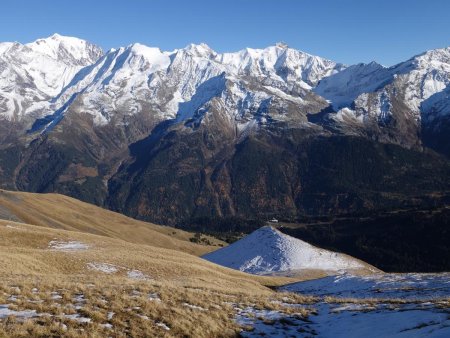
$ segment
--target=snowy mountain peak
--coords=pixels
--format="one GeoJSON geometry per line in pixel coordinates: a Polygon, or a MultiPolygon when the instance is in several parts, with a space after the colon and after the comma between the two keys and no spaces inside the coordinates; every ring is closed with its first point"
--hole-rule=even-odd
{"type": "Polygon", "coordinates": [[[425,71],[428,69],[433,69],[440,70],[449,71],[450,67],[450,47],[446,47],[448,48],[443,48],[431,50],[425,52],[417,55],[404,62],[398,64],[392,67],[391,68],[398,73],[405,73],[416,70],[420,70],[425,71]]]}
{"type": "Polygon", "coordinates": [[[300,270],[309,269],[331,271],[362,269],[371,269],[366,264],[351,257],[315,247],[303,241],[284,234],[268,225],[259,229],[229,246],[206,255],[203,258],[220,265],[255,274],[266,274],[278,272],[290,272],[300,270]]]}
{"type": "Polygon", "coordinates": [[[13,42],[12,42],[3,42],[5,43],[0,43],[0,56],[5,53],[9,51],[12,48],[16,46],[16,47],[21,44],[13,42]]]}
{"type": "Polygon", "coordinates": [[[47,38],[39,39],[33,42],[26,44],[25,46],[36,52],[46,55],[55,60],[63,62],[69,65],[80,65],[85,66],[93,63],[104,54],[101,48],[84,40],[78,38],[59,35],[56,33],[47,38]]]}
{"type": "Polygon", "coordinates": [[[376,70],[388,68],[375,61],[371,61],[370,63],[364,64],[365,63],[360,64],[362,68],[363,67],[364,67],[376,70]]]}
{"type": "Polygon", "coordinates": [[[267,110],[269,103],[277,107],[277,117],[271,116],[271,120],[305,124],[305,116],[324,109],[329,103],[335,109],[317,124],[331,122],[334,126],[346,128],[346,123],[364,127],[364,121],[386,123],[398,110],[391,100],[393,93],[404,102],[399,108],[408,107],[408,113],[417,122],[420,118],[420,107],[427,107],[426,111],[447,115],[447,95],[437,95],[450,85],[450,47],[424,53],[396,66],[387,68],[375,62],[347,66],[291,48],[282,42],[262,49],[246,48],[236,52],[217,53],[204,43],[194,44],[169,52],[137,43],[109,51],[104,55],[100,48],[81,39],[56,34],[25,45],[17,43],[0,43],[0,115],[19,120],[26,116],[31,117],[27,123],[70,107],[76,95],[76,106],[94,116],[94,123],[109,123],[116,114],[127,116],[152,113],[150,117],[155,123],[178,116],[193,116],[197,110],[207,111],[213,98],[217,106],[220,96],[223,114],[228,118],[231,129],[241,122],[251,124],[257,120],[255,112],[267,110]],[[221,73],[234,85],[224,87],[221,73]],[[339,119],[344,111],[346,119],[339,119]],[[290,114],[297,109],[301,114],[290,114]]]}
{"type": "Polygon", "coordinates": [[[308,89],[314,86],[324,77],[331,75],[345,67],[343,65],[291,48],[283,44],[279,44],[262,49],[257,49],[247,48],[237,52],[231,53],[224,53],[218,56],[218,61],[232,69],[239,74],[261,77],[270,77],[275,81],[279,81],[289,85],[297,84],[308,89]]]}
{"type": "Polygon", "coordinates": [[[192,43],[188,45],[182,50],[188,52],[194,56],[201,57],[205,57],[209,58],[213,57],[218,54],[206,44],[205,43],[195,44],[192,43]]]}
{"type": "Polygon", "coordinates": [[[442,48],[430,50],[415,57],[415,59],[417,59],[422,60],[426,62],[437,61],[446,63],[450,63],[450,47],[445,47],[447,48],[442,48]]]}
{"type": "Polygon", "coordinates": [[[288,49],[289,47],[286,43],[280,41],[279,43],[278,41],[275,45],[276,47],[284,49],[288,49]]]}
{"type": "Polygon", "coordinates": [[[6,43],[0,45],[0,103],[0,115],[4,116],[9,119],[21,119],[25,116],[41,117],[51,112],[55,108],[51,106],[54,98],[60,94],[61,90],[71,83],[75,75],[83,68],[94,64],[103,55],[103,51],[98,47],[81,39],[55,34],[47,38],[40,39],[25,45],[18,43],[6,43]]]}
{"type": "Polygon", "coordinates": [[[136,43],[128,46],[127,51],[130,55],[128,59],[128,63],[131,64],[138,62],[140,63],[140,70],[142,71],[147,68],[149,68],[151,72],[157,71],[161,69],[166,68],[170,63],[169,53],[163,52],[158,48],[156,47],[149,47],[140,43],[136,43]]]}
{"type": "Polygon", "coordinates": [[[162,53],[160,49],[156,47],[152,47],[148,46],[138,43],[132,43],[134,44],[130,44],[127,48],[129,50],[133,53],[139,55],[145,55],[143,56],[158,54],[162,54],[162,53]]]}

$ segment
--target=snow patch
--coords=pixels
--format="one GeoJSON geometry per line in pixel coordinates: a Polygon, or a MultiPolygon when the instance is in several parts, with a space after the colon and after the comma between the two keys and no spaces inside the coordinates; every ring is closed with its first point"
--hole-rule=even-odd
{"type": "Polygon", "coordinates": [[[191,309],[196,310],[202,311],[206,311],[208,310],[202,307],[187,303],[183,303],[182,305],[191,309]]]}
{"type": "Polygon", "coordinates": [[[17,311],[9,309],[9,304],[0,304],[0,319],[3,319],[8,317],[9,316],[14,316],[20,319],[25,319],[30,318],[37,317],[40,315],[38,314],[37,314],[36,310],[31,310],[17,311]]]}
{"type": "Polygon", "coordinates": [[[251,331],[244,331],[240,332],[240,337],[259,337],[263,336],[274,337],[297,337],[301,331],[297,330],[306,322],[303,320],[301,315],[286,315],[278,311],[270,310],[259,310],[252,307],[248,307],[241,309],[237,307],[235,310],[237,311],[236,322],[243,327],[251,327],[251,331]]]}
{"type": "Polygon", "coordinates": [[[55,300],[59,300],[63,298],[58,292],[51,292],[51,299],[55,300]]]}
{"type": "Polygon", "coordinates": [[[61,251],[79,251],[86,250],[90,247],[86,244],[78,241],[61,241],[53,240],[49,242],[48,248],[52,250],[61,251]]]}
{"type": "Polygon", "coordinates": [[[161,300],[158,294],[156,293],[151,293],[148,295],[148,299],[152,301],[159,302],[161,302],[161,300]]]}
{"type": "Polygon", "coordinates": [[[22,230],[22,228],[12,225],[8,224],[4,226],[9,229],[22,230]]]}
{"type": "Polygon", "coordinates": [[[311,324],[305,327],[306,332],[311,333],[316,332],[318,336],[325,338],[345,338],[349,337],[349,329],[351,328],[352,336],[369,338],[386,337],[404,338],[415,337],[447,337],[450,333],[450,321],[447,314],[435,311],[413,310],[404,309],[400,310],[391,310],[361,311],[352,309],[346,310],[342,309],[338,312],[327,304],[323,304],[318,307],[318,315],[310,317],[311,324]]]}
{"type": "Polygon", "coordinates": [[[87,317],[84,317],[79,314],[73,314],[69,315],[65,314],[66,315],[61,315],[65,318],[76,321],[80,323],[90,323],[91,321],[91,319],[87,317]]]}
{"type": "Polygon", "coordinates": [[[161,322],[157,322],[156,324],[157,326],[162,328],[163,329],[167,331],[170,331],[170,329],[166,324],[161,322]]]}
{"type": "Polygon", "coordinates": [[[115,273],[118,272],[119,268],[116,266],[112,264],[104,263],[98,263],[92,262],[94,263],[88,263],[87,265],[88,269],[103,272],[109,274],[115,273]]]}
{"type": "Polygon", "coordinates": [[[299,306],[312,311],[307,319],[295,314],[286,314],[280,311],[260,310],[250,306],[242,309],[235,305],[236,321],[245,328],[250,326],[250,331],[242,331],[240,335],[244,337],[254,337],[267,336],[274,337],[297,336],[305,337],[314,336],[328,338],[364,337],[369,338],[387,337],[396,338],[423,337],[450,337],[450,321],[447,298],[450,293],[450,273],[430,274],[412,274],[379,274],[368,276],[341,275],[292,284],[281,288],[281,290],[322,297],[331,296],[332,298],[321,298],[316,304],[288,304],[277,302],[282,306],[299,306]],[[333,302],[333,298],[352,298],[347,303],[340,301],[333,302]],[[389,302],[390,298],[401,299],[401,302],[389,302]]]}
{"type": "Polygon", "coordinates": [[[139,270],[131,270],[127,272],[128,279],[129,278],[137,280],[149,280],[150,278],[150,277],[139,270]]]}

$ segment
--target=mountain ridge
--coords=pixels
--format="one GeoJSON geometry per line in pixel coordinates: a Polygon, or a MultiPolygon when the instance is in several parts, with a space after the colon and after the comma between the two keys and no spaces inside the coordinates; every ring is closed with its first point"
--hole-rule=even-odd
{"type": "Polygon", "coordinates": [[[197,217],[238,217],[258,219],[275,216],[295,219],[303,215],[330,215],[355,212],[366,208],[373,209],[423,205],[444,205],[449,191],[448,130],[449,116],[447,91],[450,81],[450,66],[447,49],[426,52],[396,66],[385,68],[375,63],[346,66],[278,44],[264,49],[246,49],[233,53],[217,53],[204,44],[194,45],[168,52],[136,43],[104,53],[95,47],[76,39],[54,36],[43,40],[50,41],[49,53],[39,53],[41,60],[50,60],[51,85],[39,90],[45,78],[38,74],[26,48],[24,55],[0,53],[0,118],[4,122],[0,127],[0,176],[3,188],[39,192],[59,192],[139,218],[165,224],[184,224],[197,217]],[[54,54],[54,46],[62,45],[81,45],[77,55],[95,55],[85,67],[64,63],[66,53],[54,54]],[[55,77],[55,69],[69,69],[73,77],[55,77]]]}
{"type": "MultiPolygon", "coordinates": [[[[375,92],[407,69],[429,64],[433,67],[440,67],[447,77],[450,68],[444,67],[447,48],[438,49],[425,52],[397,65],[387,68],[374,63],[354,65],[349,67],[278,44],[262,49],[247,48],[233,53],[217,53],[205,44],[192,45],[166,53],[155,47],[148,47],[137,43],[109,51],[104,54],[98,50],[90,50],[96,47],[83,40],[56,34],[46,39],[39,39],[23,46],[33,49],[54,59],[63,60],[78,58],[82,65],[89,67],[76,74],[72,74],[73,78],[71,84],[77,84],[96,69],[95,64],[104,63],[91,82],[85,85],[74,86],[78,89],[65,88],[52,99],[61,108],[71,104],[70,99],[76,93],[93,92],[93,86],[97,95],[83,102],[84,107],[93,107],[87,111],[95,117],[94,123],[98,124],[107,123],[111,112],[107,111],[100,114],[93,112],[99,107],[95,105],[96,100],[106,100],[105,95],[98,97],[98,93],[107,90],[114,92],[115,87],[107,86],[121,73],[121,77],[116,79],[116,83],[124,83],[124,79],[133,79],[133,88],[129,87],[124,91],[118,92],[121,96],[125,95],[125,102],[130,99],[138,102],[146,97],[133,92],[131,98],[127,96],[137,88],[146,95],[152,91],[159,91],[161,84],[156,73],[173,67],[172,74],[179,68],[187,68],[190,63],[202,72],[208,71],[208,74],[194,76],[194,83],[183,82],[180,89],[162,95],[173,99],[156,102],[164,111],[163,118],[173,118],[176,113],[176,105],[184,102],[194,94],[194,90],[203,82],[224,72],[228,74],[230,80],[237,75],[259,77],[269,81],[269,86],[275,89],[280,86],[285,93],[295,84],[307,90],[318,86],[313,92],[321,95],[337,109],[337,116],[330,116],[336,121],[340,120],[339,113],[341,108],[349,108],[354,101],[357,109],[364,98],[358,98],[361,94],[375,92]],[[342,78],[346,72],[358,82],[360,77],[367,78],[368,83],[359,84],[353,91],[358,94],[341,93],[329,96],[333,86],[342,87],[342,80],[335,85],[329,83],[331,79],[342,78]],[[141,87],[146,81],[137,79],[138,73],[132,70],[136,68],[141,72],[145,71],[149,88],[141,87]],[[57,54],[61,49],[65,51],[76,51],[71,55],[67,53],[57,54]],[[177,59],[182,58],[183,65],[177,66],[177,59]],[[126,61],[131,68],[124,73],[126,61]],[[103,79],[100,84],[95,84],[100,75],[103,79]],[[371,73],[381,80],[374,82],[371,73]],[[102,77],[108,70],[111,74],[102,77]],[[91,58],[84,57],[91,52],[91,58]],[[79,49],[80,44],[86,50],[79,49]]],[[[438,79],[425,87],[424,99],[443,89],[445,82],[438,79]]],[[[385,101],[380,103],[378,115],[389,112],[389,103],[385,101]]],[[[347,114],[352,114],[354,118],[371,112],[361,113],[361,109],[367,111],[368,107],[357,110],[346,110],[347,114]]],[[[133,107],[125,106],[121,108],[132,113],[144,109],[138,104],[133,107]]],[[[121,101],[113,103],[109,110],[113,111],[121,101]]],[[[166,81],[169,85],[177,80],[170,77],[166,81]]],[[[353,80],[347,78],[346,83],[350,84],[353,80]]],[[[417,108],[418,104],[415,100],[413,105],[417,108]]],[[[6,48],[2,55],[10,49],[6,48]]],[[[157,100],[158,95],[151,100],[157,100]]]]}

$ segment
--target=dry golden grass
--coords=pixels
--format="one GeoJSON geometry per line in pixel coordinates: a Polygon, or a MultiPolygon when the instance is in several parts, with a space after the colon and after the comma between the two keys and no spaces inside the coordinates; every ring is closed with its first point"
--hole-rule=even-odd
{"type": "Polygon", "coordinates": [[[287,296],[294,303],[310,304],[311,299],[292,294],[277,294],[267,287],[292,282],[292,279],[277,277],[261,277],[249,275],[234,270],[223,268],[192,255],[174,250],[140,244],[135,244],[118,239],[73,231],[41,227],[14,222],[0,221],[0,304],[9,304],[9,310],[22,311],[35,310],[40,316],[26,320],[12,316],[0,320],[0,337],[106,337],[143,337],[150,336],[173,337],[235,337],[241,328],[235,323],[236,306],[243,308],[249,306],[260,309],[276,310],[297,316],[307,316],[307,311],[300,307],[285,306],[287,296]],[[49,248],[51,240],[59,243],[76,242],[86,245],[84,250],[62,251],[49,248]],[[109,264],[117,270],[110,274],[93,269],[90,263],[109,264]],[[146,280],[131,279],[128,274],[132,271],[139,271],[146,280]],[[76,315],[89,319],[90,323],[81,323],[67,316],[76,315]],[[148,298],[155,293],[160,301],[148,298]],[[113,311],[115,316],[108,317],[113,311]],[[165,330],[164,324],[171,330],[165,330]]]}
{"type": "Polygon", "coordinates": [[[37,316],[27,319],[19,315],[0,318],[0,337],[230,337],[237,336],[242,328],[234,321],[240,309],[275,310],[294,318],[305,318],[309,312],[300,304],[311,305],[319,299],[294,294],[273,292],[272,288],[297,281],[322,277],[324,272],[309,270],[295,275],[291,278],[278,276],[255,276],[219,266],[197,257],[224,244],[216,241],[214,246],[203,246],[189,241],[193,234],[171,228],[138,221],[61,195],[9,192],[0,190],[0,236],[0,304],[12,311],[36,311],[37,316]],[[83,318],[87,322],[79,322],[74,317],[83,318]],[[63,245],[63,250],[56,249],[54,245],[63,245]]]}
{"type": "Polygon", "coordinates": [[[265,310],[266,306],[261,300],[267,303],[267,309],[273,309],[305,318],[309,313],[301,307],[294,308],[271,305],[266,294],[239,292],[215,292],[193,289],[176,284],[151,281],[135,283],[115,277],[100,282],[90,283],[83,279],[63,280],[58,279],[51,281],[44,279],[33,281],[9,281],[0,288],[1,293],[18,293],[15,306],[9,307],[17,311],[28,310],[36,310],[42,316],[29,320],[9,318],[0,322],[0,335],[15,337],[64,336],[73,337],[77,336],[94,337],[112,336],[117,337],[144,337],[153,336],[176,337],[232,337],[237,335],[241,328],[234,322],[235,306],[245,307],[251,305],[265,310]],[[75,314],[90,321],[83,323],[66,316],[75,314]],[[157,294],[159,300],[151,299],[148,296],[157,294]],[[63,298],[54,300],[55,292],[63,298]],[[162,325],[166,326],[171,330],[165,330],[162,325]]]}
{"type": "Polygon", "coordinates": [[[118,275],[124,275],[127,270],[138,269],[153,278],[176,279],[188,283],[192,280],[199,286],[198,282],[204,279],[219,286],[223,286],[236,281],[232,280],[238,277],[240,282],[245,282],[255,286],[260,284],[258,280],[267,281],[268,285],[273,281],[277,281],[275,285],[292,279],[269,277],[265,278],[248,275],[234,270],[221,267],[189,254],[174,250],[126,242],[122,240],[101,236],[72,231],[53,229],[0,220],[0,259],[3,275],[22,273],[59,274],[88,274],[93,272],[86,267],[88,263],[103,263],[112,264],[118,267],[118,275]],[[50,250],[48,244],[52,241],[66,242],[75,241],[88,245],[88,250],[61,251],[50,250]]]}
{"type": "Polygon", "coordinates": [[[193,234],[181,230],[140,221],[77,200],[69,197],[57,194],[38,194],[0,190],[0,218],[7,220],[14,220],[19,222],[58,229],[71,230],[100,235],[123,240],[138,244],[144,244],[187,252],[199,256],[225,245],[225,243],[209,236],[203,236],[213,245],[199,245],[189,241],[193,234]]]}

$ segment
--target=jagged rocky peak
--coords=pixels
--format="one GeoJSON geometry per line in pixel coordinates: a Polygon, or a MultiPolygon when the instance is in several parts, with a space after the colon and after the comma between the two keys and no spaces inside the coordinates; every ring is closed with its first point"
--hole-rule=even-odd
{"type": "Polygon", "coordinates": [[[289,47],[287,43],[280,41],[281,42],[277,42],[275,45],[276,47],[284,49],[288,49],[289,47]]]}
{"type": "Polygon", "coordinates": [[[314,89],[314,92],[318,94],[331,102],[336,111],[344,107],[350,107],[354,100],[361,94],[374,91],[393,79],[393,72],[389,69],[373,61],[367,64],[363,63],[350,66],[343,70],[322,79],[314,89]]]}
{"type": "Polygon", "coordinates": [[[309,89],[324,77],[331,75],[345,67],[332,61],[297,50],[289,47],[286,44],[278,43],[276,45],[267,47],[263,49],[246,48],[237,52],[219,54],[218,60],[236,73],[248,76],[269,78],[289,84],[298,83],[309,89]]]}
{"type": "Polygon", "coordinates": [[[450,85],[450,48],[442,48],[428,51],[389,68],[384,67],[374,62],[367,64],[360,64],[352,66],[336,74],[323,79],[313,91],[328,100],[337,113],[329,116],[334,120],[344,125],[349,120],[352,124],[356,121],[372,124],[375,122],[383,127],[391,123],[391,127],[409,125],[409,129],[401,130],[396,130],[396,134],[410,134],[406,138],[417,132],[410,130],[420,130],[422,121],[429,121],[428,114],[433,111],[439,111],[442,116],[445,98],[443,92],[450,85]]]}
{"type": "MultiPolygon", "coordinates": [[[[418,55],[412,59],[416,60],[419,65],[432,66],[434,66],[430,63],[436,62],[438,63],[450,65],[450,47],[445,48],[433,49],[418,55]]],[[[435,67],[437,65],[435,64],[434,64],[435,67]]]]}
{"type": "Polygon", "coordinates": [[[192,43],[180,50],[189,53],[194,56],[198,57],[213,58],[217,55],[217,53],[205,43],[196,44],[192,43]]]}

